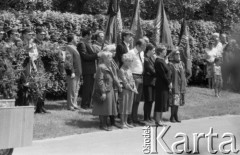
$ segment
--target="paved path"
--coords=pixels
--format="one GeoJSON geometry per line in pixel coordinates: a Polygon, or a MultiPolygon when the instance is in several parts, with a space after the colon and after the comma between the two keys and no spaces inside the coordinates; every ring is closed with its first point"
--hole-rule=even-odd
{"type": "MultiPolygon", "coordinates": [[[[99,131],[101,132],[90,133],[57,138],[53,139],[34,141],[32,147],[19,148],[15,149],[13,155],[96,155],[126,155],[138,155],[142,154],[143,144],[143,132],[142,127],[138,127],[132,129],[116,130],[109,132],[99,131]]],[[[183,139],[184,138],[175,138],[176,133],[182,132],[187,134],[189,138],[190,144],[190,148],[193,148],[193,133],[203,133],[207,134],[212,126],[213,132],[219,134],[219,138],[213,138],[214,149],[219,150],[218,147],[221,142],[229,140],[229,138],[222,139],[223,133],[228,132],[232,133],[236,136],[237,144],[237,148],[240,148],[240,116],[221,116],[223,117],[202,118],[204,119],[188,120],[184,121],[180,124],[166,123],[171,126],[171,127],[164,137],[164,139],[170,147],[173,143],[183,139]]],[[[199,140],[200,146],[200,154],[208,155],[207,146],[208,140],[205,138],[199,140]]],[[[167,154],[163,150],[158,144],[158,154],[163,155],[167,154]]],[[[162,129],[163,128],[158,128],[158,134],[162,129]]]]}

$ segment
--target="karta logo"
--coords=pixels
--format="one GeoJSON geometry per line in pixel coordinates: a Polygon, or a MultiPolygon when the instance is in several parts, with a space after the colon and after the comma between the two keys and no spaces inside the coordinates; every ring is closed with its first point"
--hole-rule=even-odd
{"type": "Polygon", "coordinates": [[[159,135],[157,131],[158,127],[156,126],[147,126],[143,128],[144,133],[143,134],[144,139],[143,152],[145,154],[158,154],[157,146],[159,145],[163,150],[165,152],[169,154],[174,154],[172,153],[180,154],[187,153],[196,154],[200,154],[199,149],[199,140],[203,138],[207,139],[208,143],[207,142],[208,151],[210,154],[214,154],[218,153],[218,151],[222,153],[223,154],[235,153],[236,155],[239,151],[239,149],[236,149],[236,137],[231,133],[224,133],[221,138],[228,138],[228,140],[221,142],[218,146],[218,150],[213,149],[213,138],[219,138],[219,136],[217,133],[213,133],[213,129],[211,126],[209,133],[206,134],[202,133],[193,133],[192,138],[193,136],[193,147],[191,150],[189,147],[189,136],[185,133],[179,132],[173,137],[178,138],[182,138],[181,140],[177,141],[176,141],[171,145],[167,144],[164,140],[164,136],[166,135],[170,128],[170,126],[163,127],[159,135]],[[179,146],[183,146],[183,149],[179,149],[179,146]],[[226,149],[227,145],[230,149],[226,149]]]}

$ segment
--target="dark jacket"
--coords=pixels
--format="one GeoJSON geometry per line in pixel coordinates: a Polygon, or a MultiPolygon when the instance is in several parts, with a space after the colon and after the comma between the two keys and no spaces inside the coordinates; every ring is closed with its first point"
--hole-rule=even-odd
{"type": "Polygon", "coordinates": [[[84,75],[95,74],[96,72],[96,65],[98,57],[97,53],[95,53],[94,48],[88,43],[80,42],[77,46],[77,50],[78,50],[81,56],[82,62],[82,74],[84,75]]]}
{"type": "Polygon", "coordinates": [[[156,89],[159,88],[161,89],[159,90],[167,90],[169,89],[169,85],[171,82],[171,71],[169,67],[165,62],[163,59],[157,58],[155,62],[155,63],[154,67],[155,65],[156,77],[156,89]]]}
{"type": "Polygon", "coordinates": [[[117,45],[116,50],[116,54],[114,58],[115,61],[119,67],[120,69],[123,64],[122,59],[123,54],[128,53],[128,49],[125,43],[123,41],[122,43],[117,45]]]}
{"type": "Polygon", "coordinates": [[[145,56],[144,61],[144,67],[143,80],[143,84],[146,86],[155,86],[156,78],[156,74],[154,66],[154,60],[152,58],[145,56]]]}

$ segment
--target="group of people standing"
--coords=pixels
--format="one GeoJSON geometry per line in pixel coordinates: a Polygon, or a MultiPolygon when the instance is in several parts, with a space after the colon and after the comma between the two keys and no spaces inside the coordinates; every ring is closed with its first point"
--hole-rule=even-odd
{"type": "MultiPolygon", "coordinates": [[[[112,44],[105,44],[102,46],[104,36],[104,32],[98,32],[96,38],[95,42],[91,43],[92,34],[90,30],[85,30],[81,33],[83,38],[77,45],[74,39],[74,34],[68,35],[68,53],[76,52],[68,57],[73,59],[72,69],[68,69],[68,78],[72,80],[76,79],[77,82],[72,82],[78,84],[80,78],[78,75],[82,76],[83,83],[81,108],[85,109],[93,107],[92,111],[93,115],[99,116],[100,124],[100,128],[107,131],[112,130],[112,126],[116,126],[120,128],[131,128],[138,125],[143,125],[154,122],[151,116],[153,103],[155,102],[154,113],[155,111],[155,124],[160,126],[164,125],[162,117],[163,112],[167,112],[171,105],[171,122],[181,122],[178,117],[178,107],[185,104],[184,95],[186,92],[186,87],[185,66],[181,61],[179,49],[171,52],[172,62],[168,62],[167,50],[164,45],[159,45],[155,46],[149,42],[148,38],[144,37],[136,41],[134,48],[131,49],[134,35],[130,30],[124,30],[121,35],[122,37],[122,42],[116,45],[112,44]],[[138,114],[139,106],[141,99],[144,99],[144,120],[140,120],[138,114]],[[120,117],[120,124],[115,122],[116,116],[120,117]],[[77,62],[81,62],[81,68],[77,62]],[[80,73],[76,76],[76,70],[80,73]],[[75,45],[74,48],[69,46],[75,45]]],[[[68,81],[69,86],[68,105],[70,110],[78,109],[76,100],[79,87],[75,87],[76,85],[68,81]]]]}
{"type": "Polygon", "coordinates": [[[205,52],[205,56],[204,59],[205,59],[207,63],[206,68],[207,72],[206,77],[208,80],[208,84],[210,89],[214,89],[215,91],[215,96],[219,98],[222,88],[227,89],[237,89],[236,86],[238,86],[238,81],[239,74],[238,70],[239,64],[239,47],[235,39],[228,39],[226,34],[224,34],[214,33],[208,43],[208,45],[205,52]]]}

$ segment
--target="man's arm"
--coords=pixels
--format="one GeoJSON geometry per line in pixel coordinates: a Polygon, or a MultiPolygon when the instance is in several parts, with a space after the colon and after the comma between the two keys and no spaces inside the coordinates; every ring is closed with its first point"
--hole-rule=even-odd
{"type": "Polygon", "coordinates": [[[83,59],[88,61],[92,61],[97,59],[98,57],[97,53],[88,53],[86,47],[86,45],[82,42],[77,45],[77,49],[80,54],[82,58],[83,59]]]}

